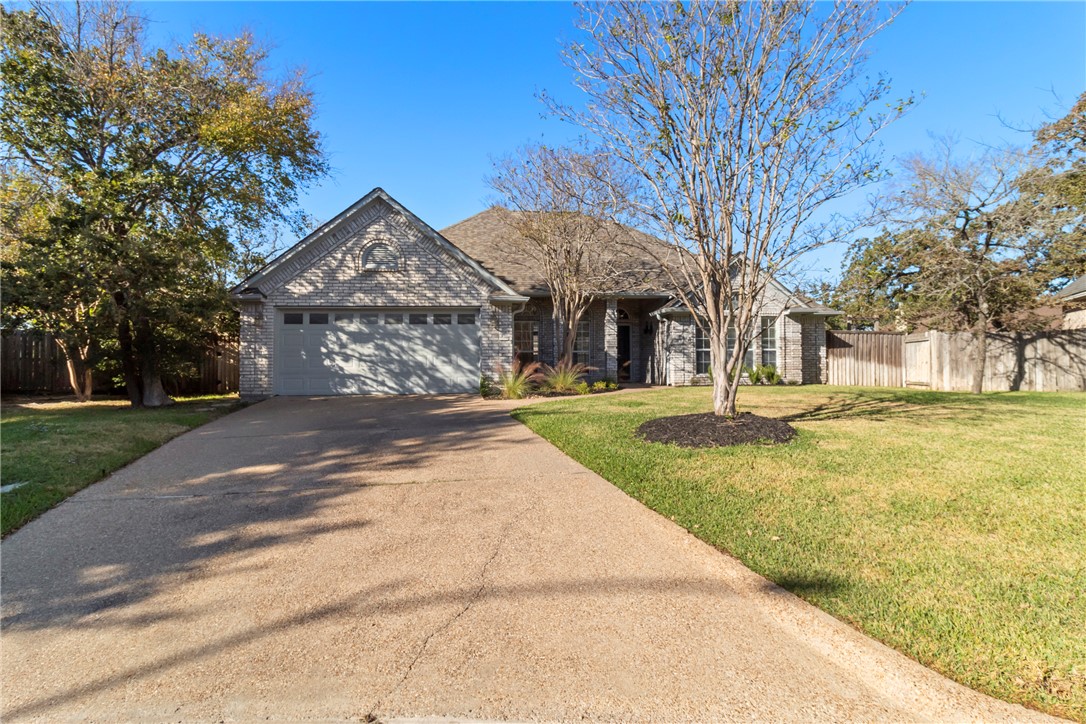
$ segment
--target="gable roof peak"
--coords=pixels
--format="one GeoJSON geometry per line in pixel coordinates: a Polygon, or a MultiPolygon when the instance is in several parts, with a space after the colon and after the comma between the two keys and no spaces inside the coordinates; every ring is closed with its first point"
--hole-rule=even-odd
{"type": "Polygon", "coordinates": [[[265,296],[268,290],[261,290],[258,285],[275,271],[300,255],[303,251],[334,232],[350,219],[367,207],[378,200],[388,205],[421,233],[449,253],[454,259],[468,267],[502,295],[520,298],[506,282],[490,272],[400,203],[382,188],[377,186],[331,220],[323,224],[238,284],[233,288],[232,293],[237,298],[252,298],[256,295],[265,296]]]}

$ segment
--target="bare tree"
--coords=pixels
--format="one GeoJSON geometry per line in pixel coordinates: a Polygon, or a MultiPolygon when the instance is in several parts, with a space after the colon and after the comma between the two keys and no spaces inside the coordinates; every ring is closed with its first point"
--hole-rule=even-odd
{"type": "Polygon", "coordinates": [[[587,130],[641,182],[638,210],[652,229],[682,253],[672,254],[674,280],[709,336],[715,413],[734,417],[738,375],[770,274],[779,274],[806,253],[830,240],[830,222],[815,223],[815,215],[825,204],[880,178],[879,161],[871,140],[910,103],[878,105],[890,89],[885,79],[861,79],[868,43],[898,12],[873,3],[832,3],[798,2],[644,3],[631,1],[583,5],[578,25],[589,37],[566,47],[565,58],[587,100],[583,105],[567,106],[545,97],[552,111],[587,130]],[[735,326],[737,343],[728,355],[726,342],[728,326],[735,326]]]}
{"type": "Polygon", "coordinates": [[[581,152],[568,148],[528,145],[513,155],[497,160],[487,182],[499,195],[503,219],[512,232],[506,241],[523,261],[539,270],[551,293],[555,320],[562,328],[562,362],[571,363],[578,323],[593,301],[603,295],[616,291],[631,269],[616,251],[626,246],[622,241],[629,231],[618,223],[628,205],[627,190],[614,162],[608,155],[596,152],[581,152]]]}

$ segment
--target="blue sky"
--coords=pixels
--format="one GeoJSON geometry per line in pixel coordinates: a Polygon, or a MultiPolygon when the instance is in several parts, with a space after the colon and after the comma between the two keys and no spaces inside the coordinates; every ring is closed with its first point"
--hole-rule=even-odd
{"type": "MultiPolygon", "coordinates": [[[[137,8],[151,19],[155,41],[181,40],[197,29],[227,36],[247,29],[272,47],[272,68],[305,67],[318,102],[317,126],[324,136],[334,174],[306,195],[303,206],[318,219],[329,219],[375,186],[381,186],[423,219],[439,229],[482,210],[490,194],[483,181],[493,156],[501,155],[532,139],[560,143],[576,135],[575,128],[545,117],[535,94],[542,89],[575,103],[578,95],[558,54],[561,40],[575,38],[573,7],[564,3],[379,3],[205,2],[140,4],[137,8]]],[[[884,135],[887,158],[927,148],[930,133],[958,132],[963,139],[985,143],[1028,142],[1028,137],[1007,128],[998,117],[1026,126],[1043,123],[1045,110],[1058,115],[1086,88],[1086,3],[918,2],[906,8],[896,22],[877,39],[870,69],[890,74],[897,94],[924,93],[924,100],[884,135]]],[[[811,261],[816,268],[835,272],[843,249],[830,247],[811,261]]]]}

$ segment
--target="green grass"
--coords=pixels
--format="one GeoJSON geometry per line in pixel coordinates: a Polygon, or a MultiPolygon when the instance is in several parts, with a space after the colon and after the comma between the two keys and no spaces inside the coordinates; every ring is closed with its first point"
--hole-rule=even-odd
{"type": "Polygon", "coordinates": [[[4,401],[0,415],[0,484],[18,483],[26,484],[0,495],[0,523],[5,536],[81,489],[156,448],[175,436],[238,408],[241,404],[235,395],[186,398],[167,408],[151,409],[131,409],[126,401],[110,400],[85,403],[65,402],[4,401]]]}
{"type": "Polygon", "coordinates": [[[1086,395],[1038,393],[967,394],[829,387],[765,387],[740,390],[739,408],[773,417],[789,417],[799,436],[787,445],[690,450],[638,440],[635,428],[648,419],[711,410],[709,390],[686,388],[562,401],[519,408],[514,416],[578,461],[707,542],[738,557],[744,564],[835,616],[951,678],[985,693],[1059,715],[1086,720],[1086,395]]]}

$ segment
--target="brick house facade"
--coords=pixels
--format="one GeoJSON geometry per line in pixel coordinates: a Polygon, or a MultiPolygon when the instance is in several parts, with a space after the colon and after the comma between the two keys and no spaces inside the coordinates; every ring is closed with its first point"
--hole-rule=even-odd
{"type": "MultiPolygon", "coordinates": [[[[531,344],[530,356],[553,365],[561,351],[550,298],[537,282],[526,283],[488,251],[501,246],[502,229],[463,222],[439,234],[378,188],[234,288],[241,313],[241,393],[248,398],[281,394],[324,394],[380,392],[466,392],[477,388],[480,377],[493,377],[513,359],[516,329],[521,343],[531,344]],[[366,261],[378,249],[380,263],[366,261]]],[[[667,308],[669,296],[664,290],[648,290],[594,301],[584,318],[584,335],[579,339],[581,360],[593,368],[591,379],[605,378],[673,385],[694,384],[707,380],[696,372],[696,335],[693,317],[683,309],[667,308]]],[[[763,313],[776,315],[776,353],[779,369],[787,381],[822,382],[825,352],[824,318],[815,310],[797,309],[787,290],[774,288],[763,313]]],[[[755,362],[761,362],[761,346],[755,343],[755,362]]]]}

